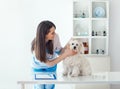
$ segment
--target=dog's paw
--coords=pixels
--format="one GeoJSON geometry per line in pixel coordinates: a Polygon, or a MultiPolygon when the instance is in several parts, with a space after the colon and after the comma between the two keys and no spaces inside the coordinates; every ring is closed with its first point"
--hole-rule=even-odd
{"type": "Polygon", "coordinates": [[[63,76],[67,76],[68,74],[64,72],[63,75],[63,76]]]}
{"type": "Polygon", "coordinates": [[[69,76],[74,77],[78,77],[80,75],[78,74],[72,74],[69,76]]]}
{"type": "Polygon", "coordinates": [[[83,75],[81,76],[91,76],[93,74],[90,72],[86,72],[81,74],[83,75]]]}

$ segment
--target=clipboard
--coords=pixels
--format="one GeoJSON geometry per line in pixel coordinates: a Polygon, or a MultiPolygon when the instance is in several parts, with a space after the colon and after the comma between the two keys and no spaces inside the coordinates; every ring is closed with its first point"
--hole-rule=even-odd
{"type": "Polygon", "coordinates": [[[41,73],[43,74],[39,73],[37,74],[35,74],[35,80],[55,80],[56,79],[56,75],[51,73],[50,74],[46,73],[41,73]]]}

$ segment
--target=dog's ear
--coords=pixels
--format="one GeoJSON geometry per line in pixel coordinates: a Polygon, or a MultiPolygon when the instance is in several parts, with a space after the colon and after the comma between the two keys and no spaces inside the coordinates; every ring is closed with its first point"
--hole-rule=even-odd
{"type": "Polygon", "coordinates": [[[84,46],[82,42],[79,42],[79,50],[80,54],[84,54],[84,46]]]}

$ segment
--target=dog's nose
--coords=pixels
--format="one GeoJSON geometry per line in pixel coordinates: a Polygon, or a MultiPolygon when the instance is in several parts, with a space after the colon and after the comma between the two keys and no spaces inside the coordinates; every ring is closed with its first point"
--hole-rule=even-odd
{"type": "Polygon", "coordinates": [[[76,49],[76,46],[74,46],[74,49],[76,49]]]}

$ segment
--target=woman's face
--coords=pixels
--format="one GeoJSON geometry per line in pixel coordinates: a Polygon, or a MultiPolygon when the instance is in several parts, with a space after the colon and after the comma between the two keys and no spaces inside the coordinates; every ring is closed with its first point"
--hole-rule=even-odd
{"type": "Polygon", "coordinates": [[[46,35],[46,41],[51,40],[53,40],[55,35],[55,27],[53,27],[49,30],[51,31],[46,35]]]}

